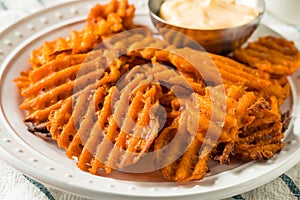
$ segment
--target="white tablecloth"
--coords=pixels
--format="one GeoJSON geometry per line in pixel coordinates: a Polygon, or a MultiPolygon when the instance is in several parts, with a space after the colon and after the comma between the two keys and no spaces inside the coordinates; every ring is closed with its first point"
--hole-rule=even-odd
{"type": "MultiPolygon", "coordinates": [[[[56,189],[49,187],[47,187],[19,172],[7,164],[0,160],[0,199],[3,200],[84,200],[84,198],[56,189]]],[[[274,180],[254,190],[241,194],[240,194],[228,199],[244,200],[255,199],[279,199],[277,200],[286,199],[300,199],[300,192],[299,188],[300,182],[300,163],[287,172],[283,174],[274,180]]],[[[64,1],[60,0],[0,0],[0,32],[12,23],[36,11],[44,8],[64,1]]],[[[263,20],[267,24],[273,29],[282,33],[289,39],[294,39],[296,35],[295,29],[291,29],[291,27],[277,21],[267,15],[263,20]]],[[[300,39],[296,43],[299,48],[300,39]]],[[[113,197],[110,199],[120,199],[117,197],[113,197]]],[[[99,199],[103,199],[101,196],[99,199]]]]}

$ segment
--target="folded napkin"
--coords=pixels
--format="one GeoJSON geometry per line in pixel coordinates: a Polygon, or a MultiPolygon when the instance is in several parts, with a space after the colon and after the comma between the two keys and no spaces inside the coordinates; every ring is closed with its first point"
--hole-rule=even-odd
{"type": "Polygon", "coordinates": [[[7,164],[0,160],[0,199],[3,200],[87,200],[87,199],[49,187],[46,187],[40,183],[30,178],[14,169],[7,164]]]}
{"type": "MultiPolygon", "coordinates": [[[[3,200],[87,200],[87,199],[73,194],[46,186],[23,174],[13,168],[4,162],[0,160],[0,199],[3,200]]],[[[260,199],[277,199],[279,200],[284,199],[289,200],[300,199],[300,192],[299,188],[300,182],[300,163],[274,180],[264,185],[253,190],[227,199],[241,200],[260,199]]],[[[0,0],[0,32],[17,20],[45,7],[65,1],[61,0],[0,0]]],[[[110,200],[132,199],[129,197],[120,197],[116,196],[109,198],[110,200]]],[[[282,29],[282,27],[273,24],[274,28],[282,29]]],[[[190,199],[187,197],[177,198],[180,199],[190,199]]],[[[103,197],[99,196],[99,199],[109,199],[103,197]]],[[[197,197],[193,197],[193,199],[197,199],[197,197]]]]}

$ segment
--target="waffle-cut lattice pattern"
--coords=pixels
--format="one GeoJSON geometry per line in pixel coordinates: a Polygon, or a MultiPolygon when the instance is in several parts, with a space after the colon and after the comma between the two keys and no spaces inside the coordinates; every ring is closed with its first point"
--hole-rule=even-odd
{"type": "Polygon", "coordinates": [[[249,43],[247,47],[238,49],[234,53],[234,58],[240,61],[260,70],[268,73],[276,77],[281,76],[286,76],[290,75],[299,67],[300,63],[300,54],[293,42],[286,40],[282,38],[278,38],[270,36],[262,37],[257,41],[249,43]]]}
{"type": "MultiPolygon", "coordinates": [[[[179,71],[192,80],[193,83],[198,83],[204,80],[209,85],[214,85],[223,84],[245,86],[250,91],[254,91],[268,100],[271,96],[275,96],[279,99],[278,103],[281,104],[289,95],[289,84],[286,79],[286,77],[274,78],[269,73],[256,69],[252,68],[226,57],[199,51],[196,51],[188,48],[178,49],[161,49],[153,50],[153,48],[149,48],[143,50],[132,52],[132,54],[140,56],[145,59],[155,56],[158,62],[168,62],[176,66],[179,71]],[[195,64],[200,57],[202,62],[206,67],[202,67],[201,63],[196,65],[199,70],[195,71],[195,64]],[[192,57],[189,55],[195,55],[192,57]],[[188,60],[184,58],[189,58],[188,60]]],[[[196,86],[193,90],[197,90],[196,86]]]]}
{"type": "MultiPolygon", "coordinates": [[[[222,86],[221,88],[211,89],[206,88],[206,93],[204,96],[198,95],[193,95],[194,101],[198,102],[199,110],[199,120],[196,134],[188,130],[192,130],[187,122],[190,115],[185,111],[173,121],[169,127],[165,128],[155,142],[155,151],[164,148],[167,144],[168,148],[163,151],[163,155],[158,154],[157,156],[158,162],[171,163],[160,170],[166,179],[174,181],[185,181],[197,179],[201,179],[205,176],[207,169],[207,163],[211,158],[211,151],[218,143],[217,139],[224,143],[232,143],[237,140],[237,120],[234,113],[231,109],[236,109],[237,100],[234,99],[227,94],[227,99],[217,99],[225,96],[220,95],[218,98],[218,93],[222,93],[222,86]],[[227,104],[227,111],[222,110],[222,107],[218,107],[218,105],[214,105],[219,100],[227,104]],[[182,151],[180,147],[186,148],[183,154],[176,159],[179,151],[182,151]],[[215,92],[215,99],[210,95],[215,92]],[[215,119],[213,123],[211,120],[212,116],[215,119]],[[175,139],[178,141],[169,143],[175,139]],[[213,104],[212,98],[216,101],[213,104]],[[224,123],[217,123],[224,120],[224,123]]],[[[241,89],[237,87],[236,88],[228,88],[228,90],[233,89],[237,92],[241,89]]]]}
{"type": "Polygon", "coordinates": [[[77,31],[73,30],[68,37],[64,38],[59,38],[53,41],[46,42],[40,47],[36,50],[32,51],[30,58],[31,63],[33,68],[37,68],[59,57],[67,55],[74,54],[85,53],[92,50],[96,47],[105,39],[117,33],[121,32],[125,30],[131,29],[136,27],[133,23],[134,12],[135,10],[134,6],[128,4],[127,0],[123,0],[119,1],[115,0],[111,0],[109,3],[102,5],[97,5],[92,8],[90,12],[88,17],[86,26],[81,31],[77,31]]]}
{"type": "MultiPolygon", "coordinates": [[[[106,133],[101,142],[97,146],[95,157],[91,162],[92,167],[89,172],[96,173],[100,166],[106,166],[105,168],[106,172],[110,172],[113,169],[117,169],[136,163],[143,154],[149,150],[150,146],[158,133],[159,123],[156,121],[152,121],[154,116],[151,112],[155,112],[158,106],[156,100],[151,96],[149,94],[158,92],[156,86],[153,86],[145,91],[138,91],[132,100],[132,104],[129,105],[128,110],[124,109],[121,98],[117,103],[119,107],[116,107],[115,113],[109,118],[107,127],[103,127],[106,133]]],[[[89,148],[91,146],[88,145],[85,147],[89,148]]]]}
{"type": "MultiPolygon", "coordinates": [[[[138,67],[129,72],[125,78],[125,83],[120,83],[121,89],[116,87],[112,87],[109,94],[104,100],[102,109],[98,113],[98,122],[95,123],[83,149],[82,153],[79,157],[79,167],[92,173],[97,173],[99,169],[103,169],[107,172],[110,172],[114,169],[118,169],[136,163],[144,153],[148,152],[154,140],[158,134],[158,129],[160,128],[159,117],[154,114],[159,111],[159,99],[163,98],[162,90],[158,83],[161,78],[160,73],[168,72],[168,78],[174,78],[178,80],[176,73],[164,66],[154,63],[154,67],[145,72],[138,67]],[[128,77],[134,77],[132,80],[128,77]],[[131,102],[129,106],[127,101],[131,102]],[[113,102],[114,98],[116,102],[113,102]],[[112,107],[118,105],[114,108],[112,107]]],[[[168,82],[172,85],[172,80],[168,82]]]]}

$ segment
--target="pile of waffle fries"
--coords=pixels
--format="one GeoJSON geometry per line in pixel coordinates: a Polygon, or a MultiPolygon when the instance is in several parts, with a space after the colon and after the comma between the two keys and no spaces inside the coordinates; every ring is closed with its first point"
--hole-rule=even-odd
{"type": "Polygon", "coordinates": [[[93,174],[99,174],[100,170],[110,174],[115,170],[128,172],[128,167],[148,165],[150,159],[150,167],[144,170],[159,170],[166,180],[181,182],[204,178],[208,170],[207,163],[212,160],[225,164],[234,158],[245,162],[253,160],[263,161],[270,158],[284,147],[283,139],[286,120],[279,107],[290,94],[288,78],[300,65],[300,54],[292,42],[270,36],[265,37],[251,43],[247,47],[236,50],[231,58],[187,48],[177,48],[153,36],[149,29],[139,29],[133,22],[135,8],[125,0],[113,0],[105,5],[97,5],[91,10],[84,28],[80,31],[72,31],[68,37],[46,42],[39,49],[32,51],[30,58],[30,68],[14,80],[24,99],[19,108],[26,111],[25,121],[30,132],[49,138],[57,142],[58,146],[66,150],[66,155],[72,159],[76,158],[78,167],[93,174]]]}

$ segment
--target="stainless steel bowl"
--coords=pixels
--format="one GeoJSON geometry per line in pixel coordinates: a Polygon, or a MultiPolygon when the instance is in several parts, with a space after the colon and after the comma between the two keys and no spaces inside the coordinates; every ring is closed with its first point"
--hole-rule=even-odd
{"type": "Polygon", "coordinates": [[[161,35],[170,43],[180,47],[186,46],[182,40],[174,39],[174,32],[180,32],[198,42],[206,51],[219,54],[227,54],[240,47],[252,34],[259,24],[265,10],[265,4],[264,0],[236,0],[236,3],[253,7],[259,10],[259,15],[254,19],[248,23],[240,26],[229,28],[206,30],[202,29],[186,28],[177,26],[171,24],[159,17],[159,11],[162,4],[165,0],[149,0],[148,3],[150,14],[151,19],[154,25],[158,30],[161,35]],[[173,33],[171,34],[166,30],[175,30],[176,31],[170,31],[173,33]],[[180,45],[178,41],[180,41],[180,45]]]}

